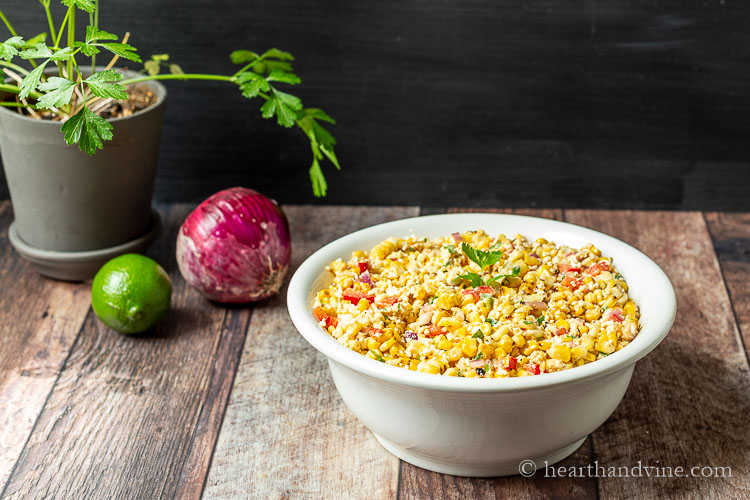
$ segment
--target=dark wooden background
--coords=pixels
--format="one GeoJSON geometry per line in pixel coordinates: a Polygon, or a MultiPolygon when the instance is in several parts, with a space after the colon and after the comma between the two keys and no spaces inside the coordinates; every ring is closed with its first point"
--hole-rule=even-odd
{"type": "MultiPolygon", "coordinates": [[[[102,2],[101,27],[120,34],[131,30],[131,41],[143,55],[166,52],[188,72],[233,72],[227,55],[238,47],[259,50],[274,46],[293,52],[304,85],[297,89],[307,106],[322,107],[340,121],[333,131],[340,142],[339,155],[345,170],[339,174],[327,168],[330,190],[327,203],[485,206],[600,207],[750,210],[745,191],[750,177],[750,148],[746,137],[750,120],[750,3],[733,0],[539,0],[382,0],[377,2],[270,0],[249,2],[201,0],[130,0],[126,2],[102,2]]],[[[288,204],[313,201],[307,176],[309,147],[300,131],[289,132],[259,118],[259,102],[244,101],[230,85],[172,82],[156,192],[159,201],[198,201],[219,189],[233,185],[251,186],[288,204]]],[[[33,0],[3,0],[3,10],[25,35],[45,30],[42,8],[33,0]]],[[[4,182],[0,182],[0,198],[8,196],[4,182]]]]}

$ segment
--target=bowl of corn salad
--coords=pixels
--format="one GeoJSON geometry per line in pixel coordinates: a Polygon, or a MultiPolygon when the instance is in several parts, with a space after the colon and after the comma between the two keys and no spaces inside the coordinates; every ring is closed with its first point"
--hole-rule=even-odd
{"type": "Polygon", "coordinates": [[[332,378],[344,401],[386,449],[407,462],[434,471],[465,476],[515,475],[522,460],[551,464],[568,456],[613,412],[625,392],[636,362],[657,346],[670,329],[676,310],[675,294],[667,277],[653,261],[630,245],[596,231],[556,221],[504,214],[452,214],[413,218],[381,224],[345,236],[316,251],[298,268],[289,285],[288,306],[293,322],[303,337],[328,358],[332,378]]]}

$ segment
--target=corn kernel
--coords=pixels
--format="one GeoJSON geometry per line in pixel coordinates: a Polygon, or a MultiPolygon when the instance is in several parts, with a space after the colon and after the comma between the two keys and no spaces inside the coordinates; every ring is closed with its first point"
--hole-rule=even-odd
{"type": "Polygon", "coordinates": [[[623,311],[626,316],[631,317],[635,317],[636,313],[636,306],[633,300],[628,300],[623,307],[623,311]]]}
{"type": "Polygon", "coordinates": [[[381,344],[380,348],[382,351],[386,351],[390,350],[393,345],[397,342],[395,338],[391,338],[382,344],[381,344]]]}
{"type": "Polygon", "coordinates": [[[450,376],[458,376],[459,371],[458,368],[454,367],[451,367],[446,370],[445,375],[450,376]]]}
{"type": "Polygon", "coordinates": [[[438,341],[437,347],[442,350],[449,350],[453,347],[453,343],[445,339],[439,342],[438,341]]]}
{"type": "Polygon", "coordinates": [[[588,321],[593,321],[599,319],[601,315],[601,310],[597,307],[586,311],[585,315],[585,319],[588,321]]]}
{"type": "Polygon", "coordinates": [[[539,265],[540,261],[535,257],[529,254],[525,254],[524,259],[524,263],[530,266],[535,266],[539,265]]]}
{"type": "Polygon", "coordinates": [[[521,348],[526,342],[525,338],[521,335],[519,334],[515,334],[512,339],[515,346],[521,348]]]}
{"type": "Polygon", "coordinates": [[[465,355],[469,357],[475,357],[478,347],[476,340],[471,338],[465,340],[462,344],[462,349],[465,355]]]}
{"type": "Polygon", "coordinates": [[[501,347],[507,352],[505,353],[510,352],[513,347],[513,341],[510,335],[506,334],[505,334],[500,338],[499,343],[500,347],[501,347]]]}
{"type": "Polygon", "coordinates": [[[559,328],[565,328],[566,330],[570,330],[570,326],[569,322],[565,319],[561,319],[561,320],[556,321],[555,325],[559,328]]]}
{"type": "Polygon", "coordinates": [[[440,372],[440,368],[431,360],[429,360],[420,363],[417,368],[417,372],[418,371],[426,373],[436,374],[440,372]]]}
{"type": "Polygon", "coordinates": [[[367,339],[367,348],[373,350],[379,349],[381,346],[380,342],[379,342],[375,339],[371,337],[367,339]]]}
{"type": "Polygon", "coordinates": [[[463,351],[459,345],[456,345],[447,352],[446,355],[449,361],[453,362],[458,361],[462,356],[463,358],[463,351]]]}
{"type": "Polygon", "coordinates": [[[570,361],[571,356],[571,352],[569,347],[563,344],[555,344],[548,349],[548,354],[551,358],[560,360],[566,363],[570,361]]]}
{"type": "Polygon", "coordinates": [[[488,344],[480,344],[479,347],[479,351],[482,352],[483,356],[486,357],[491,357],[495,350],[496,349],[492,346],[488,344]]]}
{"type": "Polygon", "coordinates": [[[501,347],[497,347],[494,351],[492,356],[496,359],[501,359],[506,356],[507,352],[501,347]]]}

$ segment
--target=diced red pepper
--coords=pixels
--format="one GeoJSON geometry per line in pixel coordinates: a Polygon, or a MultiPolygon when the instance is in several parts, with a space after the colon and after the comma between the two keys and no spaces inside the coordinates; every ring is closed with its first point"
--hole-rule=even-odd
{"type": "Polygon", "coordinates": [[[369,328],[364,328],[363,330],[366,334],[374,337],[378,337],[383,333],[382,329],[367,327],[369,328]]]}
{"type": "Polygon", "coordinates": [[[428,325],[424,334],[426,337],[430,337],[433,338],[442,334],[445,334],[445,331],[433,324],[429,324],[431,325],[428,325]]]}
{"type": "Polygon", "coordinates": [[[561,272],[565,273],[572,272],[581,272],[581,268],[572,266],[572,265],[565,263],[560,263],[558,266],[561,272]]]}
{"type": "Polygon", "coordinates": [[[583,272],[588,275],[595,276],[599,274],[604,271],[609,271],[611,266],[606,262],[599,262],[599,263],[592,265],[583,272]]]}
{"type": "Polygon", "coordinates": [[[399,300],[398,296],[387,296],[383,298],[376,304],[379,308],[383,308],[387,306],[393,305],[399,301],[399,300]]]}
{"type": "Polygon", "coordinates": [[[359,272],[361,273],[367,271],[369,268],[369,263],[367,262],[358,262],[359,272]]]}
{"type": "Polygon", "coordinates": [[[510,370],[516,369],[517,365],[517,359],[514,357],[509,357],[508,360],[508,364],[507,369],[510,370]]]}
{"type": "Polygon", "coordinates": [[[313,313],[316,318],[319,322],[321,321],[325,321],[325,326],[327,327],[332,326],[336,327],[338,324],[338,320],[337,318],[326,313],[320,306],[314,309],[313,313]]]}
{"type": "Polygon", "coordinates": [[[492,287],[488,286],[481,286],[475,289],[480,294],[492,294],[494,293],[494,289],[492,287]]]}
{"type": "Polygon", "coordinates": [[[477,302],[480,298],[480,294],[476,289],[470,288],[472,289],[467,289],[462,291],[462,294],[467,295],[472,295],[477,302]]]}
{"type": "Polygon", "coordinates": [[[539,364],[533,364],[535,365],[530,364],[526,364],[523,368],[527,371],[531,372],[535,375],[539,375],[541,373],[540,366],[539,364]]]}
{"type": "Polygon", "coordinates": [[[355,305],[357,305],[361,299],[365,299],[372,303],[375,299],[373,295],[368,295],[364,292],[350,288],[343,291],[343,299],[348,301],[355,305]]]}
{"type": "Polygon", "coordinates": [[[563,336],[568,334],[568,330],[566,328],[562,327],[563,328],[559,328],[555,333],[556,336],[563,336]]]}
{"type": "Polygon", "coordinates": [[[575,290],[580,287],[583,283],[583,279],[579,278],[574,278],[570,276],[567,276],[562,280],[561,284],[563,287],[568,288],[572,290],[575,290]]]}

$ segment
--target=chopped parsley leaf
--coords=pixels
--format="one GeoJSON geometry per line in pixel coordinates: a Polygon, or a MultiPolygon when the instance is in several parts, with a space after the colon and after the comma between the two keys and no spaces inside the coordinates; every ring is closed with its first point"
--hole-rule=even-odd
{"type": "Polygon", "coordinates": [[[374,356],[376,360],[381,362],[385,362],[385,361],[382,356],[375,351],[374,350],[370,350],[370,353],[374,356]]]}
{"type": "Polygon", "coordinates": [[[478,351],[477,353],[472,359],[476,360],[477,359],[482,359],[483,356],[481,351],[478,351]]]}
{"type": "Polygon", "coordinates": [[[489,323],[492,327],[493,326],[497,324],[497,321],[491,318],[486,318],[485,322],[489,323]]]}
{"type": "Polygon", "coordinates": [[[538,317],[536,321],[537,325],[542,325],[544,323],[545,319],[544,315],[542,315],[538,317]]]}
{"type": "Polygon", "coordinates": [[[484,334],[482,333],[481,329],[477,329],[477,331],[473,334],[471,338],[484,338],[484,334]]]}

